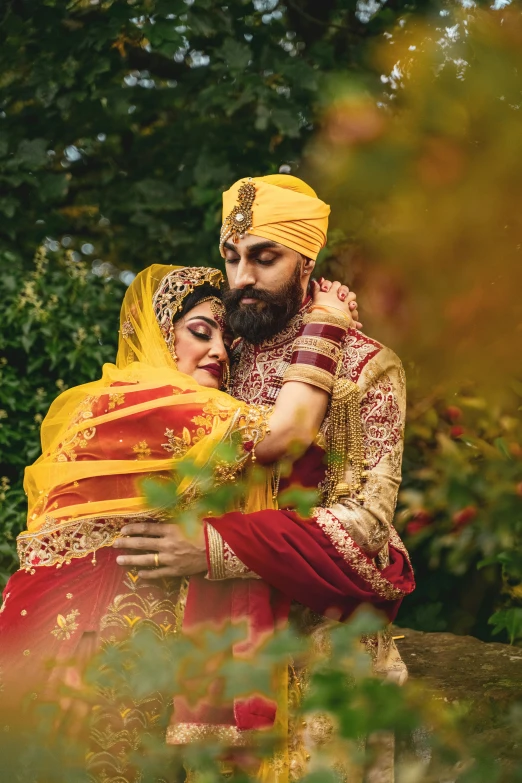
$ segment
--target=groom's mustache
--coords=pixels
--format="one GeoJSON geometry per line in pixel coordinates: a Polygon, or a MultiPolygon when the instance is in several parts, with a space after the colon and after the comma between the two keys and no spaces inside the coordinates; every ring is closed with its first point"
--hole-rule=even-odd
{"type": "Polygon", "coordinates": [[[237,289],[229,289],[224,292],[223,296],[223,300],[226,307],[232,309],[236,308],[244,298],[254,299],[271,304],[281,304],[281,294],[269,292],[263,289],[256,288],[253,286],[246,286],[245,288],[237,289]]]}

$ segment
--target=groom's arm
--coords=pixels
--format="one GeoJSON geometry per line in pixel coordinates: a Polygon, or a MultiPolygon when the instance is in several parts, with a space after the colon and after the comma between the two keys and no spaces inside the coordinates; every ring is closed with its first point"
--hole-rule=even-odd
{"type": "Polygon", "coordinates": [[[339,502],[328,508],[317,508],[311,518],[303,520],[293,511],[262,511],[251,514],[229,513],[219,518],[206,520],[207,549],[210,579],[246,577],[256,574],[294,599],[319,612],[344,617],[357,605],[365,601],[390,607],[415,586],[406,551],[392,525],[398,488],[400,483],[405,403],[404,376],[399,360],[391,351],[382,347],[364,367],[358,380],[362,395],[360,410],[364,455],[368,464],[362,493],[353,489],[352,467],[348,461],[339,502]]]}

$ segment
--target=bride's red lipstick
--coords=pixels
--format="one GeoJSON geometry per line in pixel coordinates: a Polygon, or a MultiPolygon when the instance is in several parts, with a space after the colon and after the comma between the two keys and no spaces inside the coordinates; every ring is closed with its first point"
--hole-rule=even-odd
{"type": "Polygon", "coordinates": [[[222,366],[218,363],[210,363],[210,364],[199,366],[199,369],[204,369],[212,375],[219,379],[222,373],[222,366]]]}

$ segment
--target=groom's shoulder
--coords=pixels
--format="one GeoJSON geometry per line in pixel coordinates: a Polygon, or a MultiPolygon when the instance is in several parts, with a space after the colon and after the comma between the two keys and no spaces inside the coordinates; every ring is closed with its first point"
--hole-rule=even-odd
{"type": "Polygon", "coordinates": [[[362,376],[372,376],[386,372],[395,371],[402,373],[402,365],[400,359],[392,350],[373,338],[356,329],[350,329],[345,340],[343,350],[343,376],[357,383],[362,380],[362,376]]]}

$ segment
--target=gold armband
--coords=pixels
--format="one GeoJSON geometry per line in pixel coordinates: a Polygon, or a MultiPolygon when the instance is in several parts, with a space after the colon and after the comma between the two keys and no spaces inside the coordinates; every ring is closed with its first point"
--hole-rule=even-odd
{"type": "Polygon", "coordinates": [[[302,350],[317,353],[327,357],[333,359],[337,362],[340,355],[340,346],[332,341],[322,337],[308,336],[301,335],[295,339],[293,345],[293,351],[302,350]]]}
{"type": "Polygon", "coordinates": [[[346,330],[350,327],[352,322],[350,316],[344,314],[339,310],[339,316],[338,314],[314,307],[308,312],[306,314],[303,319],[303,325],[314,324],[327,324],[339,327],[346,330]]]}
{"type": "Polygon", "coordinates": [[[334,376],[329,372],[320,368],[304,364],[292,364],[286,370],[283,377],[283,383],[291,381],[304,382],[322,389],[328,393],[332,392],[334,381],[334,376]]]}

